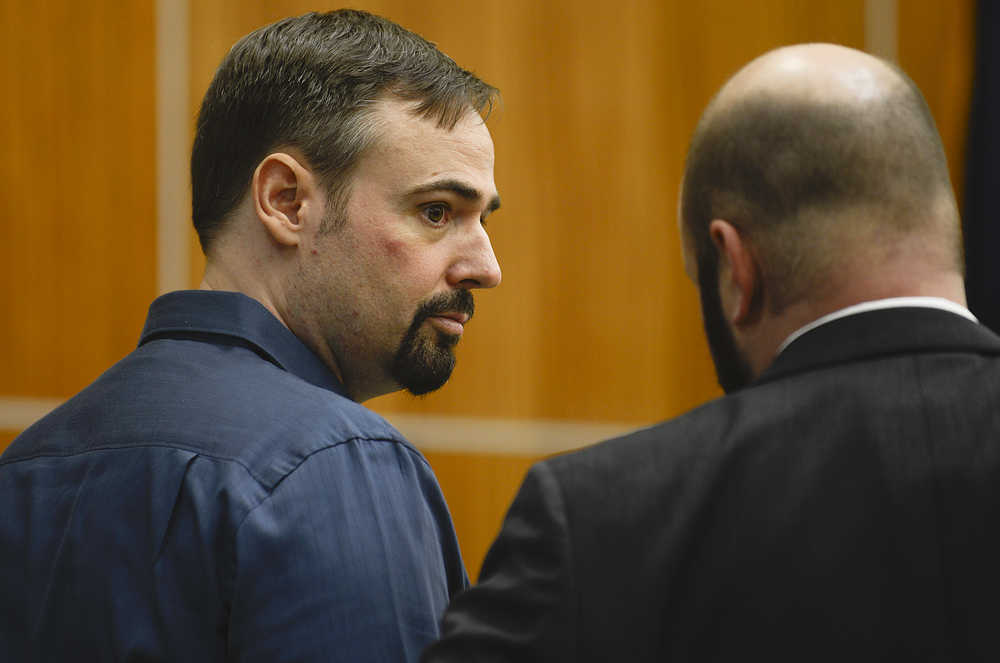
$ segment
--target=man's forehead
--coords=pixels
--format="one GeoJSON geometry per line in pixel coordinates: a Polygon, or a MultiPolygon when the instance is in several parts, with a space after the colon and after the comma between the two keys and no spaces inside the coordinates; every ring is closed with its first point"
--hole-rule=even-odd
{"type": "Polygon", "coordinates": [[[437,119],[415,113],[417,102],[389,98],[379,100],[371,113],[373,137],[371,143],[361,157],[355,175],[364,178],[374,178],[393,188],[397,194],[449,190],[467,199],[473,195],[492,208],[496,206],[497,192],[493,177],[494,157],[492,139],[481,117],[471,109],[451,128],[439,126],[437,119]]]}
{"type": "Polygon", "coordinates": [[[403,138],[416,139],[425,139],[435,142],[454,143],[472,142],[484,147],[488,144],[492,154],[492,139],[483,119],[470,105],[452,126],[443,125],[436,113],[427,114],[420,110],[421,102],[390,97],[384,97],[374,102],[368,119],[374,136],[373,145],[381,143],[387,148],[396,144],[391,141],[403,138]],[[379,139],[389,138],[389,141],[379,139]]]}

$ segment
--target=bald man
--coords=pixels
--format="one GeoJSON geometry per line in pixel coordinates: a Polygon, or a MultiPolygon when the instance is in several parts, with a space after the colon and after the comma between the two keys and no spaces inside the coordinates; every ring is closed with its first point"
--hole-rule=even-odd
{"type": "Polygon", "coordinates": [[[953,661],[1000,660],[1000,407],[1000,339],[979,325],[965,307],[959,221],[939,136],[919,89],[900,71],[863,53],[832,45],[802,45],[770,52],[739,71],[712,100],[693,136],[683,180],[680,224],[686,270],[699,287],[706,333],[725,396],[672,421],[538,464],[529,472],[483,565],[478,585],[455,598],[443,621],[443,639],[424,653],[425,663],[456,661],[953,661]]]}

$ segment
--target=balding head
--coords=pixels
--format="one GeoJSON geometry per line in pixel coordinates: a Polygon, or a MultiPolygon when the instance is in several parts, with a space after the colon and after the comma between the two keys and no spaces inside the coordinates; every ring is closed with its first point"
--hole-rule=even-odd
{"type": "Polygon", "coordinates": [[[874,101],[885,97],[887,89],[904,83],[900,78],[899,72],[887,63],[863,52],[833,44],[805,44],[776,49],[750,62],[726,83],[713,102],[714,107],[764,93],[780,94],[785,97],[824,103],[837,102],[848,104],[874,101]]]}
{"type": "Polygon", "coordinates": [[[682,219],[693,242],[699,272],[714,272],[715,251],[707,231],[712,219],[726,219],[744,234],[757,251],[770,310],[778,312],[798,300],[841,285],[843,281],[905,253],[913,259],[936,262],[943,269],[962,270],[959,223],[941,142],[927,105],[913,82],[895,67],[859,51],[835,45],[813,44],[780,48],[753,61],[736,74],[713,99],[699,123],[689,151],[682,196],[682,219]]]}

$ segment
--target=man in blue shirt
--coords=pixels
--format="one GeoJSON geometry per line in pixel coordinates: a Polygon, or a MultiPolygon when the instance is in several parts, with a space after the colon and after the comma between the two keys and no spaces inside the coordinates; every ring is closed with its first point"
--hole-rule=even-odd
{"type": "Polygon", "coordinates": [[[450,516],[429,465],[388,423],[358,403],[401,388],[420,395],[443,385],[454,367],[453,349],[473,311],[472,289],[498,285],[501,274],[482,221],[500,204],[493,178],[493,145],[482,118],[497,92],[417,36],[383,19],[356,10],[291,18],[255,31],[236,44],[220,66],[201,106],[192,158],[193,218],[208,262],[201,290],[169,293],[153,302],[138,348],[74,398],[17,438],[0,461],[0,661],[409,661],[437,636],[437,623],[449,598],[468,585],[450,516]]]}

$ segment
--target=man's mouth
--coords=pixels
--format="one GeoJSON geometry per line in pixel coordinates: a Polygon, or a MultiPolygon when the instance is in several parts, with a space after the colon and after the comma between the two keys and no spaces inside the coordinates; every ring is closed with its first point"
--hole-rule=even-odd
{"type": "Polygon", "coordinates": [[[465,324],[470,320],[474,313],[474,303],[472,293],[467,290],[459,290],[448,293],[442,293],[431,298],[422,304],[414,318],[412,327],[414,331],[426,321],[436,328],[440,333],[454,337],[453,341],[457,342],[458,338],[462,335],[465,324]]]}
{"type": "Polygon", "coordinates": [[[460,335],[463,333],[465,324],[471,317],[467,314],[459,312],[443,312],[432,315],[427,318],[431,323],[441,331],[454,335],[460,335]]]}

